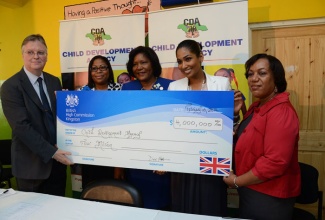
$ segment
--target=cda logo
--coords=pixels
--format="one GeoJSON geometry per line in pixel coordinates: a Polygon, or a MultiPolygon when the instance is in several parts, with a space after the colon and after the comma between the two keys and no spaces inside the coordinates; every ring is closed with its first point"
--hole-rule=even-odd
{"type": "Polygon", "coordinates": [[[99,46],[104,45],[104,40],[110,40],[112,39],[110,35],[105,34],[104,28],[92,28],[89,34],[88,32],[86,35],[87,39],[88,37],[91,41],[92,40],[94,46],[99,46]]]}
{"type": "Polygon", "coordinates": [[[199,31],[207,31],[208,29],[205,25],[201,25],[199,19],[197,18],[193,18],[195,19],[184,19],[183,24],[179,24],[177,28],[182,30],[186,33],[186,37],[189,38],[195,38],[199,37],[199,31]]]}

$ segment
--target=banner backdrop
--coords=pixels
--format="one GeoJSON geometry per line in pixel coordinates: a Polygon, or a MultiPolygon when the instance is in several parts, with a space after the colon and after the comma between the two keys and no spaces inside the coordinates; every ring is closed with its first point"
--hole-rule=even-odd
{"type": "Polygon", "coordinates": [[[102,55],[107,57],[110,61],[113,69],[125,69],[126,60],[128,60],[128,54],[133,48],[140,45],[144,45],[145,41],[145,32],[144,30],[145,14],[141,13],[142,14],[134,14],[119,16],[93,18],[78,20],[61,21],[60,26],[60,48],[61,70],[62,73],[73,72],[82,72],[87,70],[90,59],[96,55],[102,55]]]}
{"type": "MultiPolygon", "coordinates": [[[[118,73],[126,70],[125,64],[128,59],[128,54],[134,47],[145,44],[145,14],[139,14],[105,17],[89,18],[94,16],[110,15],[114,10],[124,14],[127,7],[132,13],[141,12],[139,8],[145,9],[145,5],[149,6],[149,30],[148,34],[149,44],[157,53],[161,62],[163,69],[162,77],[178,80],[184,77],[177,67],[175,52],[178,43],[186,39],[192,39],[202,43],[205,58],[203,64],[206,72],[212,75],[220,68],[227,69],[231,74],[232,86],[240,89],[247,98],[248,96],[248,89],[244,73],[244,64],[248,57],[248,9],[247,0],[230,1],[171,9],[154,12],[151,2],[157,2],[156,0],[150,1],[137,1],[134,6],[134,1],[123,1],[111,0],[115,2],[108,12],[106,5],[102,7],[101,4],[107,4],[108,1],[96,2],[96,6],[90,4],[83,8],[76,6],[65,8],[65,19],[88,18],[79,20],[60,21],[60,50],[62,81],[64,88],[72,90],[84,85],[88,82],[87,66],[91,58],[96,55],[107,56],[110,60],[116,77],[118,73]]],[[[74,191],[81,191],[81,177],[76,177],[79,184],[75,184],[74,191]]]]}
{"type": "Polygon", "coordinates": [[[179,42],[188,39],[192,39],[201,43],[203,47],[203,52],[205,59],[203,65],[238,64],[243,64],[248,58],[248,14],[247,1],[230,1],[232,2],[205,4],[194,6],[178,8],[153,12],[149,12],[149,46],[153,48],[157,53],[163,67],[176,67],[175,50],[179,42]]]}
{"type": "MultiPolygon", "coordinates": [[[[153,12],[149,10],[149,27],[148,37],[149,45],[157,52],[163,68],[162,77],[176,80],[185,77],[177,68],[175,52],[178,43],[185,39],[192,39],[201,43],[203,47],[204,59],[204,68],[207,73],[212,75],[222,68],[228,71],[233,88],[241,90],[245,97],[249,96],[248,88],[244,74],[244,64],[248,57],[248,9],[247,0],[231,1],[197,5],[153,12]]],[[[87,67],[89,60],[96,55],[104,55],[110,59],[114,72],[115,77],[126,71],[125,65],[128,59],[128,54],[132,48],[145,44],[145,35],[144,27],[146,23],[146,13],[137,14],[91,18],[76,20],[60,21],[60,42],[61,64],[62,82],[65,89],[73,90],[88,83],[87,67]]]]}

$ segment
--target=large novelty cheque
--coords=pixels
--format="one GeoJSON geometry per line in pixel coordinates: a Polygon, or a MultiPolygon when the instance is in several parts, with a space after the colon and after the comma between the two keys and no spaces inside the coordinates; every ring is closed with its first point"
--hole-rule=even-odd
{"type": "Polygon", "coordinates": [[[57,95],[58,110],[57,115],[57,142],[59,147],[72,153],[71,159],[75,163],[157,170],[210,175],[228,175],[231,169],[233,124],[234,95],[232,91],[217,92],[212,91],[86,91],[59,91],[57,95]]]}

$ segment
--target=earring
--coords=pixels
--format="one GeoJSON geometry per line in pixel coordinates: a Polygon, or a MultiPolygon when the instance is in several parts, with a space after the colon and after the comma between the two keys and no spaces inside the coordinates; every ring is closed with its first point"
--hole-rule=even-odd
{"type": "Polygon", "coordinates": [[[276,86],[275,85],[274,92],[275,93],[279,92],[278,91],[276,86]]]}

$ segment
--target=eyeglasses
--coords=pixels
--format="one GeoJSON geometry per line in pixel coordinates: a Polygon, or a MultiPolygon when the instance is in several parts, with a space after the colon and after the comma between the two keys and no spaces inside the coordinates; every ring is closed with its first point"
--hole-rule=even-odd
{"type": "Polygon", "coordinates": [[[31,51],[27,51],[25,52],[28,56],[32,57],[36,55],[40,57],[43,56],[45,56],[47,53],[44,51],[36,51],[38,52],[31,51]]]}
{"type": "Polygon", "coordinates": [[[91,71],[93,72],[97,72],[98,70],[103,71],[107,70],[109,68],[106,66],[102,66],[98,67],[94,66],[96,67],[91,67],[91,71]]]}

